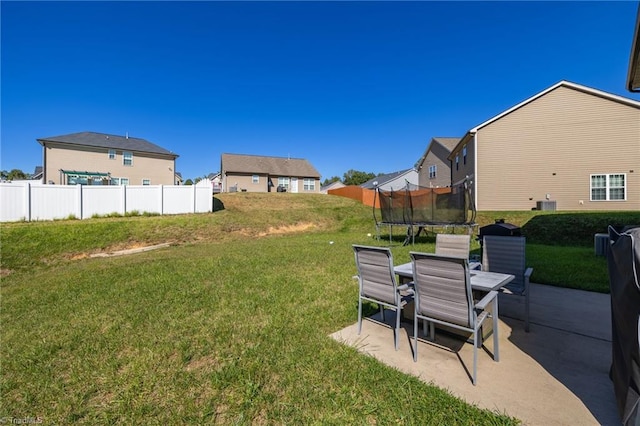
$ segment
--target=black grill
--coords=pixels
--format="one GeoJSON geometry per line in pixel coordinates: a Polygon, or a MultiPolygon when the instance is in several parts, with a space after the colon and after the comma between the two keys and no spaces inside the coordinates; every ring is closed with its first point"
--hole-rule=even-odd
{"type": "Polygon", "coordinates": [[[503,219],[496,219],[494,224],[487,225],[479,229],[479,233],[478,238],[482,243],[483,236],[487,235],[510,236],[521,236],[521,227],[509,223],[505,223],[503,219]]]}

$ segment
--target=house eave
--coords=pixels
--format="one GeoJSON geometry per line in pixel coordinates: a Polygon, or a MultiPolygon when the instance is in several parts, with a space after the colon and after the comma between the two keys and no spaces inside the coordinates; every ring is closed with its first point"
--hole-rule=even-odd
{"type": "Polygon", "coordinates": [[[639,3],[634,35],[632,42],[627,81],[627,89],[631,92],[640,92],[640,5],[639,3]]]}

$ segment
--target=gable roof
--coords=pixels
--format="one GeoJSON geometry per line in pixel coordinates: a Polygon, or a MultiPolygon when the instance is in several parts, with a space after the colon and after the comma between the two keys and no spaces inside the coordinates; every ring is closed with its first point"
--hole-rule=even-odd
{"type": "Polygon", "coordinates": [[[321,187],[321,191],[328,191],[328,190],[341,188],[347,186],[339,180],[337,180],[321,187]]]}
{"type": "Polygon", "coordinates": [[[635,28],[630,57],[627,80],[627,89],[631,92],[640,92],[640,3],[638,6],[638,11],[635,28]]]}
{"type": "Polygon", "coordinates": [[[44,146],[47,142],[52,142],[61,144],[112,149],[120,149],[126,151],[160,154],[170,156],[176,159],[178,155],[144,139],[125,136],[112,135],[93,132],[80,132],[66,135],[56,136],[37,139],[40,144],[44,146]]]}
{"type": "Polygon", "coordinates": [[[225,173],[231,172],[252,174],[253,173],[275,175],[283,177],[287,176],[302,177],[315,177],[320,178],[319,172],[305,159],[251,155],[223,153],[221,157],[221,162],[225,173]]]}
{"type": "Polygon", "coordinates": [[[412,168],[387,174],[379,175],[360,185],[360,187],[367,189],[374,189],[379,186],[381,186],[391,181],[401,177],[406,174],[410,172],[416,170],[412,168]]]}
{"type": "MultiPolygon", "coordinates": [[[[560,87],[564,87],[581,92],[626,105],[631,107],[640,109],[640,102],[635,100],[616,95],[575,83],[563,80],[512,107],[472,128],[467,132],[452,151],[458,151],[458,147],[468,142],[478,130],[521,108],[554,90],[560,87]]],[[[449,156],[450,160],[453,156],[453,152],[449,156]]]]}
{"type": "Polygon", "coordinates": [[[418,169],[421,167],[429,153],[432,149],[434,142],[440,145],[444,148],[450,153],[457,145],[461,139],[460,137],[434,137],[429,144],[426,149],[424,153],[416,163],[414,167],[418,169]]]}
{"type": "Polygon", "coordinates": [[[471,129],[470,132],[475,132],[481,128],[486,126],[520,108],[528,104],[554,90],[560,87],[564,87],[592,95],[637,108],[640,108],[640,102],[627,98],[578,84],[563,80],[531,97],[512,107],[471,129]]]}

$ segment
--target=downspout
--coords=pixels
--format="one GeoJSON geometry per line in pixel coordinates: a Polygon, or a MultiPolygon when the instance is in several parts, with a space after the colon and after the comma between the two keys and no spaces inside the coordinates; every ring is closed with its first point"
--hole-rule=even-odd
{"type": "Polygon", "coordinates": [[[46,151],[46,147],[44,143],[43,144],[43,169],[43,179],[42,177],[43,184],[47,184],[48,183],[47,178],[47,174],[46,151]]]}

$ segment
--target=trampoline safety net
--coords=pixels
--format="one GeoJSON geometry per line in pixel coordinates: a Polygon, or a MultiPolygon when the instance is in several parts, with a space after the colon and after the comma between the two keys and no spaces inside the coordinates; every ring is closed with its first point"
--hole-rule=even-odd
{"type": "Polygon", "coordinates": [[[408,183],[404,189],[395,191],[376,190],[376,196],[379,200],[381,220],[376,217],[374,207],[374,218],[377,224],[421,226],[450,225],[467,225],[475,223],[475,209],[471,196],[469,182],[466,181],[459,185],[441,188],[431,188],[414,185],[408,183]]]}

